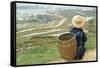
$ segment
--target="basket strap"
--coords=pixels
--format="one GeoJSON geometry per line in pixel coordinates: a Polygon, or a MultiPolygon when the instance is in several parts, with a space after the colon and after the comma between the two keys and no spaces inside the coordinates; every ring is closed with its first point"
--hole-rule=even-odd
{"type": "Polygon", "coordinates": [[[81,43],[79,47],[81,48],[82,46],[82,32],[80,31],[75,34],[77,34],[81,33],[81,41],[80,39],[81,43]]]}

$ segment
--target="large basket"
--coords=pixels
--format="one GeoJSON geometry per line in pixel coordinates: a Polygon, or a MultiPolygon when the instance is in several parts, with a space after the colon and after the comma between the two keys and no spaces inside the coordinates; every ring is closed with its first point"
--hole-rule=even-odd
{"type": "Polygon", "coordinates": [[[62,34],[58,37],[59,41],[59,46],[58,46],[61,57],[66,58],[64,59],[70,60],[74,59],[75,55],[76,57],[76,52],[77,46],[75,36],[73,33],[64,33],[62,34]]]}

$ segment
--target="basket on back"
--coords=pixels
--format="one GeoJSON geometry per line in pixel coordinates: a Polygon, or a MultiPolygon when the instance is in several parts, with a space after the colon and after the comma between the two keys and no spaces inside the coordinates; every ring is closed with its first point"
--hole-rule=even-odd
{"type": "Polygon", "coordinates": [[[66,58],[64,59],[70,60],[74,59],[75,55],[76,57],[76,52],[77,46],[75,36],[73,33],[65,33],[63,34],[62,34],[58,37],[59,41],[59,46],[58,46],[61,57],[66,58]]]}

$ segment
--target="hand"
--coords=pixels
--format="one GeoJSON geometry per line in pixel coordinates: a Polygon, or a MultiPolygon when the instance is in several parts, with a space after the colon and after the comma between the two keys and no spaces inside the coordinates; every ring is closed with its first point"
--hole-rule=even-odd
{"type": "Polygon", "coordinates": [[[83,32],[88,33],[88,30],[83,30],[83,32]]]}

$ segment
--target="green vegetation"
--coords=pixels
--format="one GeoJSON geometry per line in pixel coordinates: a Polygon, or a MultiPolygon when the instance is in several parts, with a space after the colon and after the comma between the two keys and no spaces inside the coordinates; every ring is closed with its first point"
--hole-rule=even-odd
{"type": "MultiPolygon", "coordinates": [[[[17,35],[16,40],[16,48],[18,49],[22,48],[24,50],[22,51],[17,51],[17,56],[16,60],[17,65],[35,64],[44,64],[50,61],[53,61],[60,58],[60,57],[58,49],[58,41],[56,36],[51,36],[54,34],[58,34],[69,31],[72,27],[72,24],[70,23],[73,16],[77,14],[75,12],[74,14],[72,10],[68,11],[68,10],[65,11],[61,10],[63,11],[58,11],[58,13],[59,13],[66,18],[68,19],[61,23],[62,24],[58,27],[55,27],[55,25],[59,24],[60,20],[56,19],[52,19],[52,21],[50,18],[50,21],[47,15],[45,18],[45,16],[44,14],[44,21],[45,21],[45,19],[46,18],[47,18],[46,21],[48,21],[49,22],[44,22],[42,21],[42,18],[40,22],[38,19],[33,19],[33,17],[30,18],[32,19],[26,20],[28,21],[22,20],[25,22],[19,21],[17,21],[17,28],[16,37],[17,35]],[[33,35],[28,37],[20,37],[23,36],[31,34],[35,34],[33,33],[37,33],[37,34],[37,35],[33,35]],[[53,30],[56,30],[57,29],[65,29],[65,30],[50,32],[47,31],[53,30]],[[42,33],[42,32],[48,32],[46,33],[40,35],[39,36],[38,33],[42,33]],[[47,28],[41,28],[43,27],[49,27],[47,28]],[[32,47],[30,48],[28,50],[28,47],[32,47]],[[54,23],[51,22],[55,21],[54,22],[54,23]],[[32,28],[37,28],[35,29],[32,28]],[[27,30],[25,31],[22,30],[27,30]],[[55,22],[56,20],[56,24],[55,22]],[[31,30],[28,30],[29,29],[31,30]],[[21,31],[23,32],[20,32],[21,31]]],[[[87,35],[88,39],[85,46],[86,46],[87,49],[92,49],[96,48],[96,24],[94,18],[93,20],[89,20],[88,22],[89,26],[86,28],[88,31],[87,35]]],[[[92,15],[90,15],[94,13],[89,14],[90,12],[87,13],[87,12],[84,14],[89,15],[86,17],[90,16],[94,16],[92,15]]],[[[43,17],[42,15],[40,18],[43,17]]],[[[77,11],[76,9],[75,11],[77,11]]],[[[54,17],[56,18],[56,16],[54,17]]]]}
{"type": "Polygon", "coordinates": [[[86,46],[87,49],[92,49],[96,48],[96,37],[89,37],[87,41],[85,46],[86,46]]]}
{"type": "MultiPolygon", "coordinates": [[[[31,41],[32,45],[32,48],[24,51],[22,52],[17,52],[17,65],[32,64],[44,64],[50,61],[53,61],[60,58],[59,52],[58,49],[58,45],[57,38],[53,37],[35,37],[31,38],[32,42],[31,41]]],[[[95,36],[93,37],[89,37],[87,43],[86,41],[86,45],[85,45],[87,49],[92,49],[96,47],[96,37],[95,36]]]]}
{"type": "MultiPolygon", "coordinates": [[[[52,39],[48,38],[47,38],[43,40],[42,41],[41,37],[39,41],[39,37],[37,41],[38,42],[33,42],[33,44],[37,44],[36,43],[38,44],[34,46],[30,49],[26,50],[22,52],[17,52],[17,65],[31,64],[43,64],[50,61],[55,60],[59,58],[60,58],[60,57],[57,45],[59,44],[56,42],[52,42],[48,43],[48,41],[53,41],[53,37],[52,39]],[[43,41],[46,41],[44,44],[43,41]]],[[[37,40],[35,39],[34,39],[35,41],[37,40]]]]}

